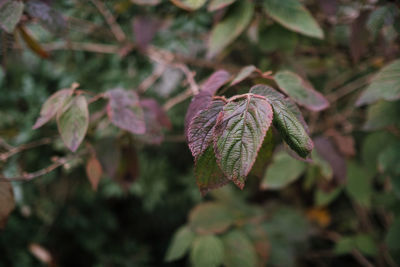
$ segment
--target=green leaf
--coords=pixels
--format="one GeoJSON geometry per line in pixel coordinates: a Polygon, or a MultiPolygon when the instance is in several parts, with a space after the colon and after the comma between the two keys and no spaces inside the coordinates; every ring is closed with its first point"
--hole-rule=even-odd
{"type": "Polygon", "coordinates": [[[232,213],[225,205],[213,202],[208,202],[197,205],[190,213],[189,216],[189,224],[191,228],[197,233],[202,234],[221,233],[227,230],[234,222],[234,217],[232,213]]]}
{"type": "Polygon", "coordinates": [[[259,151],[255,162],[251,170],[250,174],[262,178],[264,174],[267,165],[272,156],[273,151],[274,147],[274,139],[272,129],[270,128],[267,132],[262,145],[259,151]]]}
{"type": "Polygon", "coordinates": [[[371,83],[356,102],[356,105],[359,106],[366,104],[370,104],[382,99],[389,101],[394,101],[400,99],[400,59],[397,59],[390,64],[381,69],[374,77],[371,83]]]}
{"type": "Polygon", "coordinates": [[[211,1],[208,6],[208,11],[211,11],[209,12],[215,11],[219,9],[224,8],[230,5],[236,1],[237,0],[211,0],[211,1]]]}
{"type": "Polygon", "coordinates": [[[69,104],[65,107],[65,111],[62,110],[57,113],[57,119],[58,129],[62,139],[67,147],[74,153],[78,148],[85,136],[88,128],[89,122],[89,116],[88,105],[85,96],[77,96],[71,100],[69,104]]]}
{"type": "Polygon", "coordinates": [[[55,116],[59,110],[63,108],[66,103],[70,100],[73,93],[73,89],[65,89],[58,91],[55,93],[49,98],[46,101],[42,106],[39,117],[32,128],[36,129],[42,126],[55,116]]]}
{"type": "Polygon", "coordinates": [[[237,84],[249,77],[253,72],[257,70],[256,66],[250,65],[249,66],[243,67],[240,71],[235,77],[231,83],[230,86],[236,85],[237,84]]]}
{"type": "Polygon", "coordinates": [[[269,129],[272,119],[272,107],[264,97],[248,94],[245,99],[235,102],[231,102],[225,105],[217,120],[214,133],[214,148],[217,158],[217,162],[228,179],[233,180],[236,185],[243,190],[245,178],[250,171],[257,157],[257,154],[261,146],[267,131],[269,129]]]}
{"type": "Polygon", "coordinates": [[[191,251],[190,257],[192,266],[197,267],[217,267],[221,265],[223,261],[224,248],[221,240],[217,236],[211,235],[206,235],[204,236],[200,236],[196,238],[193,244],[191,251]]]}
{"type": "Polygon", "coordinates": [[[371,181],[372,175],[365,170],[365,169],[353,162],[349,162],[347,166],[347,183],[345,188],[346,192],[349,196],[351,198],[363,206],[368,207],[370,206],[372,193],[372,186],[371,181]]]}
{"type": "Polygon", "coordinates": [[[385,240],[388,247],[392,252],[396,252],[399,253],[400,251],[400,245],[399,241],[400,231],[400,217],[396,217],[398,218],[395,218],[388,231],[386,236],[386,240],[385,240]]]}
{"type": "Polygon", "coordinates": [[[313,148],[313,143],[311,139],[308,135],[304,126],[305,123],[300,112],[294,104],[293,105],[278,92],[270,87],[263,85],[256,85],[251,88],[250,92],[254,94],[265,96],[272,106],[274,111],[274,117],[273,121],[275,126],[278,130],[287,144],[301,157],[305,158],[309,155],[313,148]]]}
{"type": "Polygon", "coordinates": [[[367,112],[367,120],[362,128],[365,130],[377,130],[385,128],[389,126],[396,126],[400,128],[400,119],[399,121],[400,113],[400,101],[390,102],[382,100],[369,106],[367,112]]]}
{"type": "Polygon", "coordinates": [[[176,231],[170,244],[166,253],[165,260],[167,262],[169,262],[174,261],[183,257],[189,249],[195,237],[195,235],[187,226],[183,226],[176,231]]]}
{"type": "Polygon", "coordinates": [[[323,190],[319,189],[315,191],[314,200],[317,206],[326,206],[328,205],[337,198],[342,191],[342,188],[340,187],[328,192],[324,192],[323,190]]]}
{"type": "Polygon", "coordinates": [[[215,189],[227,184],[230,181],[225,176],[220,168],[217,163],[215,154],[212,144],[204,152],[204,153],[200,155],[196,161],[195,166],[195,171],[194,169],[197,184],[201,193],[204,196],[208,192],[213,189],[215,189]]]}
{"type": "Polygon", "coordinates": [[[217,119],[218,114],[222,111],[223,107],[227,102],[223,99],[215,99],[210,103],[208,107],[200,111],[190,122],[188,131],[187,135],[188,139],[188,144],[193,156],[197,158],[201,155],[212,142],[213,138],[214,127],[217,119]]]}
{"type": "Polygon", "coordinates": [[[358,249],[362,254],[370,256],[374,256],[377,254],[378,250],[376,246],[375,242],[371,236],[370,235],[362,234],[358,234],[360,235],[343,237],[336,243],[334,252],[339,255],[352,253],[353,249],[358,249]]]}
{"type": "Polygon", "coordinates": [[[327,108],[329,105],[329,103],[322,94],[315,90],[310,83],[302,78],[298,75],[290,71],[279,71],[273,76],[276,82],[282,91],[283,91],[293,99],[296,103],[309,109],[313,111],[320,111],[327,108]]]}
{"type": "Polygon", "coordinates": [[[171,2],[180,8],[190,11],[192,11],[200,8],[204,5],[207,0],[170,0],[171,2]]]}
{"type": "Polygon", "coordinates": [[[247,236],[242,232],[238,230],[233,230],[228,233],[221,238],[223,242],[225,251],[224,254],[224,265],[228,267],[253,267],[257,266],[257,255],[255,249],[253,245],[247,236]]]}
{"type": "Polygon", "coordinates": [[[11,33],[13,32],[16,26],[20,20],[23,12],[24,6],[23,2],[19,1],[7,0],[4,4],[0,5],[0,25],[6,32],[11,33]]]}
{"type": "Polygon", "coordinates": [[[305,7],[297,0],[287,0],[283,1],[279,0],[264,0],[264,6],[265,10],[270,17],[285,27],[296,32],[312,37],[323,39],[324,35],[322,30],[318,24],[305,7]]]}
{"type": "Polygon", "coordinates": [[[397,142],[388,147],[381,152],[378,157],[378,164],[379,170],[385,173],[396,175],[400,175],[400,142],[397,142]]]}
{"type": "Polygon", "coordinates": [[[15,207],[15,203],[13,190],[11,182],[0,181],[0,229],[4,229],[6,225],[8,217],[15,207]]]}
{"type": "Polygon", "coordinates": [[[282,27],[278,24],[274,24],[264,29],[260,33],[259,42],[258,44],[261,50],[267,52],[272,52],[279,51],[290,52],[294,50],[297,45],[298,41],[297,34],[282,27]]]}
{"type": "Polygon", "coordinates": [[[280,189],[286,186],[294,181],[301,176],[304,172],[307,166],[305,162],[300,161],[293,158],[285,152],[282,151],[275,154],[272,161],[271,165],[268,167],[260,186],[263,189],[280,189]]]}
{"type": "Polygon", "coordinates": [[[240,1],[233,6],[232,10],[229,11],[224,19],[216,25],[214,26],[212,30],[208,47],[208,53],[209,57],[213,57],[221,51],[227,46],[235,40],[245,29],[249,23],[253,15],[254,9],[254,5],[251,1],[243,0],[245,1],[240,1]]]}

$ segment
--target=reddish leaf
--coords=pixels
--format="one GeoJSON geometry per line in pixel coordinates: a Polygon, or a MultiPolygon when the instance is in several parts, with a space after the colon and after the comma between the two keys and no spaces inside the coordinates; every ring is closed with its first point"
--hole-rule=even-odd
{"type": "Polygon", "coordinates": [[[94,153],[89,159],[87,162],[86,167],[86,173],[93,189],[95,191],[97,191],[98,185],[100,180],[103,173],[102,167],[99,161],[96,157],[94,153]]]}
{"type": "Polygon", "coordinates": [[[4,229],[6,225],[9,214],[11,213],[15,206],[14,196],[12,186],[10,182],[2,182],[4,181],[0,182],[0,229],[4,229]]]}
{"type": "Polygon", "coordinates": [[[135,38],[136,43],[140,49],[145,49],[152,40],[161,25],[160,21],[157,20],[153,18],[145,16],[138,16],[140,17],[135,17],[133,21],[133,30],[135,38]]]}
{"type": "Polygon", "coordinates": [[[142,108],[139,103],[139,99],[136,93],[132,91],[129,91],[119,88],[107,91],[106,95],[109,99],[109,102],[107,106],[107,112],[110,119],[112,123],[116,126],[120,128],[128,131],[134,134],[144,134],[146,130],[145,125],[144,117],[142,108]]]}
{"type": "Polygon", "coordinates": [[[41,46],[34,38],[23,26],[19,26],[18,29],[20,33],[22,38],[31,50],[36,54],[42,58],[49,58],[50,56],[50,54],[41,47],[41,46]]]}

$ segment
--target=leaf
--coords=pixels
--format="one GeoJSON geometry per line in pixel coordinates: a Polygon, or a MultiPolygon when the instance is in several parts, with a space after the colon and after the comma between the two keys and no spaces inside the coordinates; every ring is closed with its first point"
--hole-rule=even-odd
{"type": "Polygon", "coordinates": [[[303,174],[306,168],[306,163],[295,159],[288,155],[286,152],[282,151],[274,155],[271,165],[268,167],[260,186],[262,190],[270,189],[274,190],[283,188],[297,179],[303,174]]]}
{"type": "Polygon", "coordinates": [[[298,75],[290,71],[279,71],[273,76],[280,89],[290,96],[294,101],[300,105],[305,107],[313,111],[320,111],[327,108],[329,105],[329,103],[322,94],[315,90],[309,82],[303,79],[298,75]]]}
{"type": "Polygon", "coordinates": [[[31,50],[36,54],[42,58],[49,58],[50,56],[50,54],[42,48],[42,47],[34,38],[23,26],[19,26],[18,28],[22,38],[31,50]]]}
{"type": "Polygon", "coordinates": [[[6,225],[8,217],[15,207],[14,195],[12,186],[11,182],[6,182],[2,181],[1,183],[0,181],[0,229],[4,229],[6,225]]]}
{"type": "Polygon", "coordinates": [[[144,134],[146,130],[143,112],[142,107],[140,106],[138,97],[136,93],[132,91],[127,91],[121,88],[117,88],[107,92],[106,95],[109,99],[109,102],[107,106],[107,112],[110,119],[112,123],[116,126],[120,128],[128,131],[134,134],[144,134]]]}
{"type": "Polygon", "coordinates": [[[144,49],[148,46],[156,34],[159,29],[162,23],[158,20],[147,16],[136,16],[133,20],[133,31],[135,38],[135,42],[138,46],[139,48],[144,49]]]}
{"type": "Polygon", "coordinates": [[[226,7],[230,5],[236,1],[237,0],[211,0],[211,1],[208,6],[208,11],[212,12],[226,7]]]}
{"type": "Polygon", "coordinates": [[[132,183],[138,179],[140,172],[140,168],[138,154],[136,148],[133,144],[128,144],[120,147],[121,153],[121,157],[117,168],[116,173],[112,178],[120,185],[123,190],[127,191],[131,187],[132,183]]]}
{"type": "Polygon", "coordinates": [[[387,101],[381,100],[369,106],[368,105],[367,115],[367,119],[362,129],[369,131],[383,129],[389,126],[396,126],[400,128],[400,119],[399,121],[400,113],[400,101],[389,102],[387,101]]]}
{"type": "Polygon", "coordinates": [[[349,42],[351,55],[353,60],[356,64],[364,54],[368,51],[368,47],[369,33],[366,26],[367,21],[370,11],[364,11],[360,12],[359,16],[352,22],[351,27],[350,40],[349,42]]]}
{"type": "Polygon", "coordinates": [[[220,239],[216,236],[212,235],[205,235],[203,236],[198,236],[195,240],[192,247],[190,255],[191,266],[198,267],[217,267],[221,265],[223,261],[224,248],[222,243],[220,239]]]}
{"type": "Polygon", "coordinates": [[[73,93],[73,89],[65,89],[58,91],[55,93],[49,98],[46,101],[42,106],[39,117],[32,128],[36,129],[42,126],[55,116],[59,110],[63,108],[63,107],[70,99],[73,93]]]}
{"type": "Polygon", "coordinates": [[[234,4],[232,10],[231,9],[223,20],[213,27],[210,37],[208,48],[208,57],[213,57],[223,50],[227,46],[235,40],[245,29],[249,23],[253,15],[254,9],[254,4],[249,1],[238,1],[238,3],[234,4]]]}
{"type": "Polygon", "coordinates": [[[286,52],[292,52],[296,48],[298,41],[298,37],[296,33],[288,30],[284,28],[278,24],[273,24],[260,32],[260,38],[258,44],[259,47],[262,51],[269,52],[281,51],[286,52]]]}
{"type": "Polygon", "coordinates": [[[234,218],[232,213],[227,207],[222,204],[217,203],[213,202],[208,202],[197,205],[190,213],[189,216],[189,222],[190,228],[194,231],[199,234],[209,234],[213,233],[215,234],[222,233],[228,229],[234,222],[234,218]]]}
{"type": "Polygon", "coordinates": [[[46,27],[49,31],[55,34],[62,35],[66,29],[67,24],[61,13],[54,9],[50,6],[42,1],[34,0],[30,0],[26,3],[26,7],[25,9],[28,14],[34,18],[38,18],[45,28],[46,27]]]}
{"type": "Polygon", "coordinates": [[[248,175],[257,157],[257,154],[261,146],[267,131],[271,125],[273,115],[271,106],[264,97],[248,94],[244,100],[240,100],[236,102],[231,102],[225,105],[222,112],[219,114],[215,128],[214,144],[214,148],[217,158],[217,162],[226,176],[236,184],[239,188],[243,189],[246,175],[248,175]]]}
{"type": "Polygon", "coordinates": [[[400,142],[396,142],[382,150],[378,157],[378,166],[380,171],[386,173],[394,175],[400,175],[400,142]]]}
{"type": "Polygon", "coordinates": [[[373,39],[377,39],[376,38],[385,25],[392,25],[395,21],[395,17],[399,15],[399,9],[395,7],[394,3],[389,3],[384,6],[379,7],[373,11],[372,12],[369,16],[366,24],[367,28],[370,32],[373,37],[373,39]]]}
{"type": "Polygon", "coordinates": [[[366,171],[363,167],[353,162],[348,165],[348,178],[345,189],[350,198],[354,200],[364,207],[369,207],[371,203],[371,199],[373,190],[371,182],[372,175],[366,171]]]}
{"type": "Polygon", "coordinates": [[[400,59],[398,59],[383,68],[375,75],[370,84],[367,88],[361,95],[359,99],[357,100],[356,105],[359,106],[366,104],[370,104],[382,99],[389,101],[394,101],[400,99],[400,59]]]}
{"type": "Polygon", "coordinates": [[[23,11],[24,7],[24,3],[20,1],[7,0],[4,4],[0,6],[0,27],[4,29],[6,32],[11,33],[13,32],[16,26],[19,22],[21,18],[23,11]]]}
{"type": "Polygon", "coordinates": [[[337,243],[336,242],[335,249],[334,248],[335,253],[339,255],[344,254],[350,254],[354,249],[358,249],[362,254],[370,256],[374,256],[377,255],[378,251],[377,246],[376,248],[376,243],[370,235],[364,234],[360,234],[353,236],[341,237],[337,243]]]}
{"type": "Polygon", "coordinates": [[[273,151],[274,147],[274,138],[273,133],[271,127],[267,132],[262,145],[260,149],[259,150],[256,160],[251,170],[250,174],[262,178],[265,172],[266,167],[272,156],[273,151]]]}
{"type": "Polygon", "coordinates": [[[94,153],[88,160],[86,164],[86,173],[91,184],[93,190],[96,191],[97,191],[98,185],[103,173],[102,167],[99,161],[96,157],[94,153]]]}
{"type": "Polygon", "coordinates": [[[214,126],[215,126],[218,114],[222,111],[223,107],[227,102],[222,98],[213,100],[208,107],[200,111],[192,120],[189,126],[188,135],[188,144],[193,156],[197,159],[206,149],[212,142],[213,138],[214,126]]]}
{"type": "Polygon", "coordinates": [[[74,153],[78,148],[85,136],[88,128],[89,122],[89,117],[88,104],[84,96],[77,96],[71,100],[69,104],[65,107],[65,111],[58,111],[57,115],[57,119],[58,129],[62,139],[65,145],[74,153]]]}
{"type": "Polygon", "coordinates": [[[167,262],[169,262],[174,261],[183,257],[189,249],[195,237],[194,233],[187,226],[183,226],[178,229],[175,233],[166,253],[165,260],[167,262]]]}
{"type": "Polygon", "coordinates": [[[204,5],[207,0],[170,0],[172,3],[180,8],[184,9],[188,11],[193,11],[200,8],[204,5]]]}
{"type": "Polygon", "coordinates": [[[226,83],[230,79],[230,75],[227,71],[223,70],[218,70],[211,75],[201,87],[201,91],[196,95],[192,99],[187,111],[185,119],[185,130],[186,136],[190,124],[195,115],[202,110],[208,106],[212,100],[213,95],[217,92],[218,89],[226,83]]]}
{"type": "Polygon", "coordinates": [[[324,191],[319,189],[315,191],[314,199],[316,206],[326,206],[328,205],[336,199],[342,191],[342,188],[339,187],[329,192],[324,192],[324,191]]]}
{"type": "Polygon", "coordinates": [[[201,193],[203,196],[208,192],[213,189],[215,189],[227,184],[229,181],[221,170],[216,161],[216,158],[212,144],[197,158],[195,165],[195,171],[194,169],[197,184],[201,193]]]}
{"type": "Polygon", "coordinates": [[[393,223],[391,224],[389,229],[386,235],[385,241],[389,249],[393,252],[394,252],[398,253],[400,250],[400,245],[398,241],[398,237],[400,236],[400,217],[396,217],[393,221],[393,223]]]}
{"type": "Polygon", "coordinates": [[[239,83],[249,77],[253,72],[257,70],[258,69],[254,66],[252,64],[241,69],[239,73],[238,73],[230,84],[230,86],[233,86],[239,83]]]}
{"type": "Polygon", "coordinates": [[[283,1],[277,0],[264,0],[264,6],[265,10],[270,17],[285,27],[296,32],[312,37],[320,39],[323,39],[324,35],[322,30],[318,24],[305,7],[297,0],[287,0],[283,1]]]}
{"type": "Polygon", "coordinates": [[[242,232],[238,230],[233,230],[228,233],[222,237],[222,241],[224,246],[224,265],[228,267],[257,267],[257,255],[255,249],[253,245],[247,236],[242,232]]]}

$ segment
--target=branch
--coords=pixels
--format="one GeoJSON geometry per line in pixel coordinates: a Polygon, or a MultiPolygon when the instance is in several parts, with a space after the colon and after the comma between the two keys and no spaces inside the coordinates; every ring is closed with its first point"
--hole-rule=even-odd
{"type": "Polygon", "coordinates": [[[191,89],[189,88],[180,94],[170,99],[163,105],[163,109],[166,111],[167,111],[176,105],[182,102],[191,97],[193,93],[191,89]]]}
{"type": "Polygon", "coordinates": [[[164,72],[166,68],[166,65],[164,64],[158,64],[153,72],[153,73],[144,80],[142,82],[138,87],[138,91],[141,93],[143,93],[148,90],[147,89],[153,85],[164,72]]]}
{"type": "Polygon", "coordinates": [[[4,153],[0,154],[0,160],[5,161],[10,157],[22,151],[33,148],[43,145],[49,144],[54,140],[51,138],[44,138],[27,144],[19,145],[21,146],[11,148],[10,150],[4,153]]]}
{"type": "Polygon", "coordinates": [[[83,51],[99,53],[116,54],[119,50],[119,46],[115,45],[102,44],[94,43],[69,42],[68,43],[64,42],[63,42],[56,42],[52,43],[42,44],[42,46],[46,51],[63,50],[70,50],[83,51]]]}

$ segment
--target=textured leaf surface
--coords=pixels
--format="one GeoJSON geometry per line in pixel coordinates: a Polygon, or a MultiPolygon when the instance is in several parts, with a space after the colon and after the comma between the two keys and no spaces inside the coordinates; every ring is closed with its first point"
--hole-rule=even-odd
{"type": "Polygon", "coordinates": [[[218,114],[222,111],[223,107],[226,103],[226,101],[222,99],[214,99],[208,107],[200,111],[192,120],[189,127],[188,134],[188,144],[193,156],[196,158],[205,151],[205,150],[212,142],[213,138],[214,126],[215,126],[218,114]]]}
{"type": "Polygon", "coordinates": [[[368,131],[375,130],[383,129],[389,126],[395,126],[400,127],[400,101],[389,102],[382,100],[369,106],[367,112],[367,119],[363,127],[363,129],[368,131]]]}
{"type": "Polygon", "coordinates": [[[96,191],[97,191],[98,185],[102,176],[103,172],[102,166],[101,165],[99,161],[94,154],[89,159],[86,164],[86,173],[91,184],[93,190],[96,191]]]}
{"type": "Polygon", "coordinates": [[[11,33],[13,32],[16,26],[20,20],[23,12],[24,6],[23,2],[19,1],[15,1],[9,0],[4,3],[4,4],[0,6],[0,25],[6,32],[11,33]]]}
{"type": "Polygon", "coordinates": [[[195,209],[193,209],[189,215],[189,225],[195,232],[200,234],[221,233],[228,229],[229,226],[233,224],[234,220],[233,214],[231,212],[227,207],[222,204],[211,202],[198,205],[195,209]]]}
{"type": "Polygon", "coordinates": [[[229,181],[224,174],[216,162],[216,158],[212,144],[197,158],[195,165],[195,171],[194,169],[197,184],[201,193],[203,196],[209,191],[220,187],[228,183],[229,181]]]}
{"type": "Polygon", "coordinates": [[[380,99],[391,101],[400,99],[400,59],[397,59],[390,64],[381,69],[373,79],[371,83],[356,102],[356,105],[359,106],[366,104],[370,104],[375,102],[380,99]]]}
{"type": "Polygon", "coordinates": [[[225,251],[224,254],[224,265],[228,267],[257,267],[257,255],[255,249],[253,245],[249,239],[246,234],[238,230],[234,230],[226,234],[222,239],[224,246],[225,251]]]}
{"type": "Polygon", "coordinates": [[[224,8],[230,5],[236,1],[237,0],[211,0],[208,6],[208,11],[214,11],[219,9],[224,8]]]}
{"type": "Polygon", "coordinates": [[[224,106],[223,110],[219,115],[215,129],[214,148],[218,161],[218,163],[222,170],[229,179],[233,180],[238,187],[243,188],[246,177],[250,171],[256,159],[259,148],[260,149],[266,133],[271,123],[273,114],[271,106],[264,97],[251,95],[247,95],[245,99],[229,103],[224,106]]]}
{"type": "Polygon", "coordinates": [[[108,91],[106,94],[109,99],[107,110],[108,115],[112,123],[116,126],[120,128],[128,131],[134,134],[144,134],[146,130],[144,118],[143,111],[139,103],[138,97],[136,93],[132,91],[127,91],[120,88],[119,88],[108,91]]]}
{"type": "Polygon", "coordinates": [[[264,6],[265,10],[270,17],[285,27],[296,32],[312,37],[322,39],[324,35],[322,30],[318,24],[305,7],[297,0],[287,0],[283,1],[279,0],[264,0],[264,6]]]}
{"type": "Polygon", "coordinates": [[[274,155],[272,163],[268,167],[260,186],[263,189],[279,189],[284,187],[294,181],[301,176],[304,172],[306,168],[306,163],[295,159],[290,156],[286,152],[282,151],[274,155]]]}
{"type": "Polygon", "coordinates": [[[241,69],[240,71],[233,80],[230,85],[232,86],[237,84],[249,77],[257,68],[254,66],[252,64],[241,69]]]}
{"type": "Polygon", "coordinates": [[[166,253],[165,260],[167,262],[173,261],[179,259],[183,257],[189,249],[195,237],[195,235],[187,226],[183,226],[176,231],[166,253]]]}
{"type": "Polygon", "coordinates": [[[42,126],[55,116],[60,109],[66,104],[71,97],[73,93],[73,89],[64,89],[55,93],[49,98],[46,101],[43,105],[40,112],[40,116],[35,123],[32,129],[36,129],[42,126]]]}
{"type": "Polygon", "coordinates": [[[0,181],[0,229],[4,229],[6,225],[7,219],[10,213],[11,213],[15,206],[14,196],[12,186],[10,182],[6,182],[2,181],[1,183],[0,181]]]}
{"type": "Polygon", "coordinates": [[[60,13],[47,4],[41,1],[35,0],[31,0],[26,3],[26,9],[27,13],[31,16],[39,19],[43,25],[46,28],[53,33],[57,34],[61,34],[66,28],[67,24],[61,13],[60,13]]]}
{"type": "Polygon", "coordinates": [[[206,235],[204,236],[198,236],[195,240],[192,247],[190,258],[192,265],[190,266],[199,267],[217,267],[221,265],[223,261],[224,248],[221,240],[217,236],[211,235],[206,235]]]}
{"type": "Polygon", "coordinates": [[[328,107],[329,103],[322,94],[315,90],[310,83],[291,71],[278,71],[274,76],[274,78],[280,88],[288,95],[297,103],[311,110],[315,111],[319,111],[324,109],[328,107]]]}
{"type": "Polygon", "coordinates": [[[180,8],[190,11],[192,11],[198,9],[204,5],[207,0],[170,0],[171,2],[180,8]]]}
{"type": "Polygon", "coordinates": [[[185,132],[187,135],[187,131],[192,120],[196,114],[208,106],[212,100],[213,95],[217,92],[218,89],[226,83],[230,79],[230,75],[227,71],[223,70],[218,70],[211,75],[201,87],[201,91],[193,97],[188,109],[185,119],[185,132]]]}
{"type": "Polygon", "coordinates": [[[57,119],[58,129],[62,139],[65,144],[72,152],[76,151],[83,140],[86,134],[88,128],[89,122],[89,116],[88,105],[85,96],[77,96],[68,104],[65,111],[57,114],[57,119]]]}
{"type": "Polygon", "coordinates": [[[254,10],[254,4],[249,1],[240,1],[234,5],[233,9],[229,11],[226,17],[213,28],[211,34],[209,43],[208,54],[211,57],[215,56],[238,37],[245,29],[249,23],[252,17],[254,10]]]}

